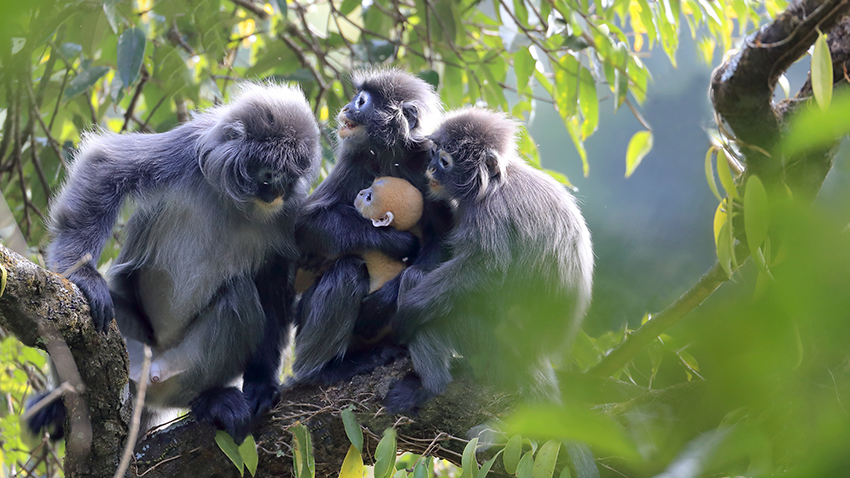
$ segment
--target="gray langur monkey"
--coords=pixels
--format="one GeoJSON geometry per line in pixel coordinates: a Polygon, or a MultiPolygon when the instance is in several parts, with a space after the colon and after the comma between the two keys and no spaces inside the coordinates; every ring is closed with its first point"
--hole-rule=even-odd
{"type": "Polygon", "coordinates": [[[548,175],[527,165],[517,154],[515,122],[503,114],[477,108],[466,108],[446,115],[440,127],[430,137],[433,143],[427,174],[432,195],[452,202],[456,223],[446,242],[451,257],[412,285],[401,281],[398,309],[391,326],[398,340],[408,347],[416,372],[395,383],[384,401],[391,412],[416,409],[429,398],[444,391],[452,379],[449,365],[454,353],[460,354],[478,378],[509,391],[518,391],[530,398],[558,400],[558,388],[550,361],[566,353],[579,328],[591,297],[593,256],[590,233],[572,195],[548,175]]]}
{"type": "MultiPolygon", "coordinates": [[[[89,253],[93,258],[70,275],[88,300],[96,329],[105,332],[114,316],[127,343],[132,381],[147,380],[146,409],[189,407],[198,420],[211,422],[242,441],[254,420],[276,402],[280,389],[277,376],[281,353],[292,318],[294,264],[299,255],[294,239],[294,226],[320,162],[319,128],[304,95],[298,88],[272,84],[244,84],[230,103],[199,113],[192,120],[168,132],[153,134],[92,133],[85,135],[61,192],[52,205],[49,224],[53,239],[47,250],[48,265],[55,271],[65,271],[89,253]],[[133,198],[136,207],[123,231],[126,242],[104,280],[95,266],[125,198],[133,198]],[[154,350],[150,376],[140,377],[143,343],[154,350]],[[242,376],[242,391],[232,384],[242,376]]],[[[29,420],[34,431],[50,425],[54,431],[63,411],[47,408],[29,420]]]]}
{"type": "Polygon", "coordinates": [[[403,277],[417,275],[434,267],[442,258],[441,239],[451,228],[452,214],[444,201],[426,198],[419,223],[420,241],[410,233],[390,227],[374,227],[371,220],[363,217],[352,204],[360,191],[369,187],[377,177],[390,176],[406,179],[424,194],[428,188],[424,173],[429,159],[428,134],[439,120],[441,109],[438,97],[428,83],[404,71],[392,69],[355,70],[352,75],[356,92],[350,103],[343,107],[338,116],[340,142],[335,167],[309,198],[296,228],[296,237],[303,254],[302,264],[318,272],[319,279],[303,293],[298,306],[294,370],[296,380],[328,384],[368,371],[385,358],[383,350],[393,353],[392,347],[384,349],[375,346],[375,337],[384,332],[395,310],[398,286],[403,277]],[[361,253],[376,250],[396,260],[408,257],[410,266],[371,294],[369,275],[361,253]]]}

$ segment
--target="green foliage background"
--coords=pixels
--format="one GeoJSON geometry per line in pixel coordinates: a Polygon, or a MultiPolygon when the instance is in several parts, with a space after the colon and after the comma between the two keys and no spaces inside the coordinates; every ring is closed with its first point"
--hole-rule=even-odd
{"type": "MultiPolygon", "coordinates": [[[[526,120],[536,108],[555,108],[586,174],[591,163],[583,144],[598,128],[600,98],[611,98],[614,108],[626,107],[642,124],[622,154],[629,175],[657,140],[639,113],[652,75],[640,58],[659,46],[675,66],[680,34],[694,36],[698,54],[709,64],[718,49],[728,51],[739,37],[783,10],[782,0],[487,0],[257,1],[245,0],[89,0],[0,2],[0,187],[35,260],[46,239],[43,219],[82,133],[91,130],[161,132],[187,119],[191,112],[226,100],[234,85],[246,79],[296,82],[303,88],[325,133],[325,173],[333,166],[333,118],[352,93],[347,77],[350,70],[373,64],[393,65],[413,72],[435,86],[447,108],[480,103],[526,120]]],[[[618,391],[564,377],[567,407],[556,410],[527,410],[510,422],[513,432],[538,438],[519,447],[529,467],[540,443],[547,447],[547,463],[560,455],[546,440],[557,439],[567,451],[571,439],[590,443],[603,475],[652,476],[752,475],[839,476],[847,465],[843,456],[850,442],[846,403],[848,362],[847,296],[850,244],[833,216],[785,205],[773,213],[763,241],[773,240],[773,251],[760,251],[771,263],[771,280],[751,267],[736,274],[740,281],[613,375],[624,384],[618,391]]],[[[43,386],[44,357],[20,346],[12,337],[2,339],[0,389],[7,405],[0,410],[1,475],[32,469],[49,477],[59,472],[57,455],[42,442],[33,454],[21,440],[17,421],[26,395],[43,386]]],[[[586,371],[630,333],[623,329],[594,337],[582,335],[569,362],[560,365],[565,374],[586,371]]],[[[524,130],[519,147],[529,163],[541,166],[535,140],[524,130]]],[[[562,453],[556,469],[584,473],[573,455],[562,453]]],[[[108,262],[118,250],[112,242],[100,261],[108,262]]],[[[731,272],[730,242],[721,257],[731,272]]],[[[771,208],[784,202],[770,195],[771,208]]],[[[567,186],[567,176],[550,172],[567,186]]]]}

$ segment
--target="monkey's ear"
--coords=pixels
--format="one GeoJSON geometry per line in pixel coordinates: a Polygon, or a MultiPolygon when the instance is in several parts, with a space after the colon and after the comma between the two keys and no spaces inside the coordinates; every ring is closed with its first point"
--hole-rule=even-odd
{"type": "Polygon", "coordinates": [[[501,173],[501,169],[499,161],[499,156],[497,152],[493,150],[487,150],[484,155],[484,161],[490,176],[491,177],[498,177],[501,173]]]}
{"type": "Polygon", "coordinates": [[[418,119],[418,108],[411,102],[406,102],[402,104],[402,111],[405,118],[408,124],[408,130],[412,130],[416,128],[419,124],[418,119]]]}
{"type": "Polygon", "coordinates": [[[227,122],[222,125],[222,139],[225,141],[239,140],[245,137],[245,128],[243,123],[239,120],[235,120],[233,121],[227,122]]]}
{"type": "Polygon", "coordinates": [[[383,227],[390,226],[393,220],[394,220],[394,216],[392,212],[388,211],[380,218],[376,219],[372,219],[373,227],[383,227]]]}

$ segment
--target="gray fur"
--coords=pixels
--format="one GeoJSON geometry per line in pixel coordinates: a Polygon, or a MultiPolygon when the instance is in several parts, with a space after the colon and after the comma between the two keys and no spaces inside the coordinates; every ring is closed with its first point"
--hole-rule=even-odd
{"type": "Polygon", "coordinates": [[[563,357],[577,332],[591,298],[593,255],[589,232],[573,197],[552,178],[528,165],[517,155],[514,122],[503,114],[476,108],[468,108],[447,114],[438,130],[431,137],[435,144],[427,175],[440,183],[432,194],[455,205],[455,226],[445,242],[452,256],[413,285],[403,284],[393,328],[409,346],[415,368],[425,389],[432,394],[441,393],[451,380],[447,363],[455,352],[463,356],[481,379],[534,396],[553,396],[557,390],[549,361],[563,357]]]}
{"type": "MultiPolygon", "coordinates": [[[[209,109],[168,133],[119,135],[100,131],[85,135],[64,187],[52,206],[49,225],[54,238],[48,249],[48,264],[56,271],[64,271],[87,253],[98,259],[125,197],[134,200],[135,209],[124,230],[125,245],[107,274],[109,293],[103,293],[105,284],[89,262],[72,278],[88,296],[96,324],[100,318],[107,326],[114,301],[118,327],[131,344],[131,370],[138,367],[143,342],[151,345],[155,359],[185,371],[168,381],[149,385],[145,404],[156,407],[186,407],[204,391],[228,386],[258,359],[267,368],[277,367],[284,334],[263,353],[261,342],[280,333],[267,317],[274,313],[258,274],[274,261],[281,283],[277,301],[291,300],[291,270],[299,254],[294,241],[294,225],[317,171],[320,157],[319,130],[308,103],[299,89],[276,84],[245,84],[230,103],[209,109]],[[266,195],[282,194],[282,203],[265,201],[266,195]]],[[[280,303],[276,310],[285,312],[278,322],[287,326],[290,303],[280,303]]]]}

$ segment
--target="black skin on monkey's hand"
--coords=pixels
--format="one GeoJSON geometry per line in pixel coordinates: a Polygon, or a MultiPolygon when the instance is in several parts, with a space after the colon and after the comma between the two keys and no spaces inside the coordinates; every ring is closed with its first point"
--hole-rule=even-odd
{"type": "Polygon", "coordinates": [[[111,321],[114,317],[114,308],[112,299],[106,281],[97,271],[93,266],[87,264],[71,274],[68,279],[76,284],[86,298],[90,308],[90,313],[97,331],[103,333],[107,332],[111,321]]]}
{"type": "Polygon", "coordinates": [[[391,414],[407,413],[416,414],[419,410],[427,401],[434,395],[424,388],[418,375],[414,373],[410,373],[401,379],[393,383],[384,399],[383,403],[387,412],[391,414]]]}
{"type": "Polygon", "coordinates": [[[210,423],[227,432],[233,438],[235,443],[241,444],[251,430],[252,417],[249,403],[242,391],[234,387],[208,389],[190,402],[190,407],[197,421],[210,423]]]}
{"type": "Polygon", "coordinates": [[[243,385],[243,392],[250,408],[252,416],[255,420],[277,405],[281,397],[280,390],[280,384],[276,381],[271,382],[245,382],[243,385]]]}

